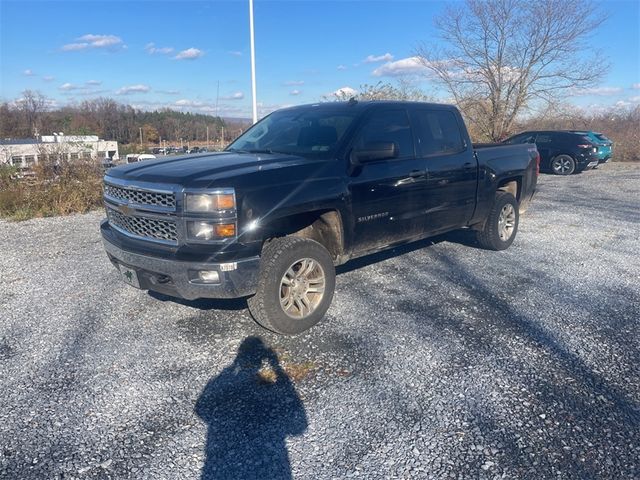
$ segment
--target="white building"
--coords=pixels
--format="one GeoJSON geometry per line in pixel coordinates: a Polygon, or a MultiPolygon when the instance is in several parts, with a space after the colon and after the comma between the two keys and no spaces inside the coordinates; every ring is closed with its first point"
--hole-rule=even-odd
{"type": "Polygon", "coordinates": [[[85,136],[68,136],[61,133],[57,133],[47,136],[42,136],[37,139],[0,139],[0,165],[8,164],[27,169],[39,161],[45,160],[52,162],[80,160],[94,160],[102,162],[108,158],[112,162],[117,162],[119,158],[117,141],[110,141],[102,140],[93,135],[85,136]]]}

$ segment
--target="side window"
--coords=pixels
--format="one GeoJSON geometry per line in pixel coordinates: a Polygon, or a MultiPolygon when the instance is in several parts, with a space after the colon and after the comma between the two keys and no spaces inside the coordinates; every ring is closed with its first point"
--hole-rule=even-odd
{"type": "Polygon", "coordinates": [[[463,151],[465,147],[461,134],[459,125],[454,114],[450,111],[438,110],[429,111],[425,110],[416,111],[416,116],[418,128],[418,138],[420,151],[422,156],[438,154],[448,154],[457,153],[463,151]]]}
{"type": "Polygon", "coordinates": [[[536,143],[550,143],[552,142],[552,138],[551,135],[547,134],[539,134],[536,139],[536,143]]]}
{"type": "Polygon", "coordinates": [[[506,140],[505,143],[510,144],[517,144],[524,143],[525,137],[526,139],[525,135],[521,134],[510,138],[511,139],[506,140]]]}
{"type": "Polygon", "coordinates": [[[358,134],[354,143],[354,148],[364,148],[369,144],[379,142],[391,142],[395,143],[399,153],[397,158],[406,158],[415,156],[414,152],[413,139],[407,114],[404,110],[385,110],[374,112],[366,122],[363,128],[358,134]]]}

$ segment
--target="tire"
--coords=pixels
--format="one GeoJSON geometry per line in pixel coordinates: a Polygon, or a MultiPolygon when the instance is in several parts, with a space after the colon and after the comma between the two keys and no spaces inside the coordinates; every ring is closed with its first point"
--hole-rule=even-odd
{"type": "Polygon", "coordinates": [[[568,155],[558,155],[552,159],[551,164],[551,169],[554,174],[559,175],[570,175],[575,172],[576,166],[574,159],[568,155]]]}
{"type": "Polygon", "coordinates": [[[276,333],[287,335],[294,335],[309,329],[321,320],[331,304],[335,287],[335,268],[329,252],[319,243],[313,240],[296,237],[283,237],[271,241],[263,246],[258,283],[256,294],[248,299],[249,310],[255,321],[263,327],[276,333]]]}
{"type": "Polygon", "coordinates": [[[489,213],[483,229],[477,233],[477,237],[478,241],[483,248],[490,250],[498,251],[507,249],[513,242],[517,233],[519,221],[519,210],[517,201],[511,193],[498,191],[495,197],[494,203],[489,213]]]}

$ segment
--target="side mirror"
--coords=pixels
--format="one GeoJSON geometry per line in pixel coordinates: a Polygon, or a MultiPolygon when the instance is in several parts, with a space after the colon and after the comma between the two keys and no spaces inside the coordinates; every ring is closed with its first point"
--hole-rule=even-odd
{"type": "Polygon", "coordinates": [[[380,160],[390,159],[398,157],[398,150],[397,145],[393,142],[374,142],[366,144],[363,148],[354,149],[351,154],[351,159],[352,163],[357,164],[365,163],[380,160]]]}

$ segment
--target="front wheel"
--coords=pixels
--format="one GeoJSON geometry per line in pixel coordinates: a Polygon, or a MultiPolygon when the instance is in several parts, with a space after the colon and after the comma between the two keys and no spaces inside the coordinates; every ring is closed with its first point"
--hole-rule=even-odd
{"type": "Polygon", "coordinates": [[[497,191],[495,198],[494,203],[490,211],[483,229],[477,233],[477,238],[482,247],[491,250],[497,251],[506,249],[511,245],[515,238],[518,229],[519,219],[519,212],[517,200],[510,192],[497,191]]]}
{"type": "Polygon", "coordinates": [[[552,160],[551,164],[551,168],[554,174],[561,175],[570,175],[575,172],[576,165],[574,160],[571,156],[567,155],[558,155],[552,160]]]}
{"type": "Polygon", "coordinates": [[[273,240],[263,247],[257,293],[248,300],[249,310],[256,322],[266,329],[282,334],[291,335],[300,333],[310,328],[320,321],[330,306],[335,288],[335,269],[329,252],[319,243],[313,240],[296,237],[286,237],[273,240]]]}

